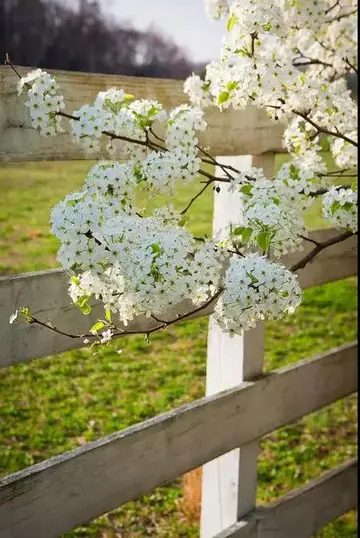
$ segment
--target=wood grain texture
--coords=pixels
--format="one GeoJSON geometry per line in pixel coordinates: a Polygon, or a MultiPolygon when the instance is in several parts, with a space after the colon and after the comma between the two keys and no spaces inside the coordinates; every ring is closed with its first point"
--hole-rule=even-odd
{"type": "Polygon", "coordinates": [[[149,491],[161,484],[174,479],[180,475],[235,448],[248,443],[331,402],[356,390],[357,378],[357,344],[350,344],[316,357],[279,370],[256,381],[246,382],[239,386],[184,406],[56,457],[4,478],[0,488],[0,537],[5,538],[53,538],[149,491]]]}
{"type": "MultiPolygon", "coordinates": [[[[89,158],[79,145],[74,144],[66,133],[50,139],[40,137],[39,133],[31,128],[28,112],[23,104],[25,97],[17,95],[16,86],[18,79],[9,66],[0,66],[0,161],[68,160],[89,158]]],[[[263,111],[251,107],[244,111],[225,111],[221,113],[215,108],[209,109],[206,115],[208,129],[199,139],[201,144],[210,147],[213,154],[218,155],[259,154],[270,151],[283,152],[282,139],[283,127],[275,122],[269,120],[263,111]]],[[[71,113],[82,105],[93,101],[98,92],[115,86],[124,89],[138,98],[157,99],[168,109],[172,108],[188,101],[183,91],[183,82],[173,80],[120,76],[49,70],[56,77],[66,101],[66,111],[71,113]]],[[[18,69],[23,75],[29,72],[32,68],[19,67],[18,69]]],[[[106,156],[106,154],[91,154],[92,159],[106,156]]],[[[114,158],[122,158],[120,153],[114,158]]],[[[68,125],[65,119],[64,126],[68,125]]]]}
{"type": "Polygon", "coordinates": [[[357,507],[357,481],[358,467],[357,460],[354,459],[326,473],[302,487],[292,491],[275,502],[256,510],[230,528],[215,536],[215,538],[309,538],[319,531],[327,524],[348,511],[357,507]]]}
{"type": "MultiPolygon", "coordinates": [[[[90,315],[84,316],[78,308],[73,305],[67,291],[68,287],[68,279],[62,270],[53,270],[8,277],[0,277],[0,367],[6,366],[20,362],[26,362],[34,358],[44,357],[72,349],[84,347],[83,339],[73,339],[60,335],[38,325],[30,325],[22,323],[9,324],[9,316],[19,307],[30,307],[32,314],[43,321],[51,321],[53,325],[68,333],[82,334],[87,332],[99,317],[104,319],[104,310],[102,305],[93,303],[93,308],[90,315]]],[[[141,316],[135,319],[126,327],[126,331],[145,331],[157,325],[153,319],[141,316]]],[[[193,303],[187,301],[178,306],[175,310],[164,313],[162,318],[169,320],[175,318],[178,313],[184,313],[194,309],[193,303]]],[[[196,316],[209,314],[212,309],[209,308],[196,316]]]]}
{"type": "MultiPolygon", "coordinates": [[[[95,306],[90,316],[85,316],[72,304],[67,292],[68,285],[66,276],[60,269],[0,278],[0,368],[36,358],[44,357],[84,346],[82,340],[73,340],[57,334],[39,326],[20,323],[9,324],[9,317],[18,307],[27,306],[31,308],[32,313],[44,321],[50,320],[53,324],[64,331],[81,334],[88,331],[99,316],[103,317],[104,313],[101,305],[95,306]]],[[[356,237],[354,237],[342,243],[329,247],[304,269],[299,272],[301,285],[305,288],[354,275],[357,271],[356,237]]],[[[138,317],[128,326],[128,330],[147,330],[155,325],[150,318],[138,317]]],[[[190,302],[179,305],[175,312],[164,313],[165,319],[171,319],[181,312],[186,312],[192,309],[190,302]]],[[[324,230],[311,234],[319,240],[324,240],[338,232],[334,230],[324,230]]],[[[297,253],[287,257],[284,261],[290,264],[302,257],[303,253],[297,253]]],[[[211,313],[211,308],[194,316],[199,317],[211,313]]],[[[307,243],[305,252],[312,246],[307,243]]]]}
{"type": "MultiPolygon", "coordinates": [[[[217,533],[233,524],[242,516],[255,507],[257,483],[257,466],[258,446],[256,442],[234,450],[204,465],[202,479],[201,527],[200,532],[201,538],[211,538],[217,533]]],[[[206,395],[211,395],[234,386],[261,374],[263,361],[265,332],[263,324],[258,324],[256,328],[231,337],[223,331],[212,317],[209,324],[207,352],[206,385],[206,395]]],[[[213,235],[221,234],[232,222],[235,226],[243,223],[242,198],[240,194],[229,191],[228,185],[221,185],[220,192],[214,191],[213,235]]],[[[245,172],[254,166],[263,168],[267,177],[272,177],[274,172],[275,153],[255,157],[251,156],[221,157],[216,158],[222,164],[227,164],[245,172]]]]}

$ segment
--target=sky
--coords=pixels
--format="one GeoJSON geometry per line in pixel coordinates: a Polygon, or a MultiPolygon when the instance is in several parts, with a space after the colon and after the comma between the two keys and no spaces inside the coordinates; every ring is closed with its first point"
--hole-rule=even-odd
{"type": "Polygon", "coordinates": [[[221,39],[224,33],[224,27],[225,23],[214,21],[206,15],[204,5],[204,0],[99,0],[105,12],[115,17],[120,21],[127,21],[135,28],[141,30],[147,29],[152,26],[165,36],[169,37],[187,53],[188,58],[194,62],[201,62],[219,58],[221,39]]]}

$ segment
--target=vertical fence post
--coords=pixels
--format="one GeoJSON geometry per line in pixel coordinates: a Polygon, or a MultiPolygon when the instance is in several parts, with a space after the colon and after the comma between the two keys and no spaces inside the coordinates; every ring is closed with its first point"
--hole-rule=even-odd
{"type": "MultiPolygon", "coordinates": [[[[210,538],[234,523],[255,507],[256,500],[258,443],[254,442],[239,449],[234,450],[204,465],[202,479],[201,528],[201,538],[210,538]]],[[[207,396],[235,386],[260,374],[262,370],[264,347],[264,324],[259,324],[256,328],[246,332],[242,335],[231,338],[223,333],[211,316],[209,324],[207,360],[206,391],[207,396]]],[[[230,221],[242,223],[242,207],[240,194],[230,194],[226,183],[219,183],[220,192],[214,194],[214,206],[213,231],[215,232],[227,226],[230,221]]],[[[218,162],[231,165],[240,170],[247,170],[252,166],[264,168],[266,177],[271,178],[274,172],[275,154],[271,153],[260,156],[218,157],[218,162]]]]}

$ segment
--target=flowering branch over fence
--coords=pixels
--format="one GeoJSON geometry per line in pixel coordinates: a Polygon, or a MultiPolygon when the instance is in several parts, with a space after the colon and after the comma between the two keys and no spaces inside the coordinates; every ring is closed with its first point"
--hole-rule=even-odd
{"type": "MultiPolygon", "coordinates": [[[[68,120],[75,143],[82,145],[89,153],[105,146],[110,160],[97,162],[89,171],[82,189],[69,195],[51,211],[52,232],[61,242],[58,259],[71,278],[69,292],[72,300],[86,315],[91,311],[91,298],[103,302],[105,314],[85,335],[66,334],[71,338],[81,338],[93,343],[107,343],[115,336],[132,333],[119,329],[118,322],[126,324],[139,315],[146,315],[159,323],[146,334],[163,329],[213,304],[215,317],[224,331],[234,334],[255,326],[258,320],[279,318],[294,311],[301,302],[301,291],[295,272],[303,268],[323,250],[357,233],[357,185],[333,185],[334,177],[357,178],[357,106],[346,87],[344,76],[357,71],[356,40],[357,9],[354,1],[323,1],[298,0],[291,2],[206,0],[207,11],[216,18],[227,17],[227,31],[219,60],[207,65],[205,80],[193,74],[183,86],[191,102],[167,112],[156,100],[137,100],[123,90],[114,88],[99,93],[94,102],[68,114],[56,80],[46,72],[35,70],[19,80],[19,94],[25,92],[32,123],[44,136],[55,136],[63,131],[62,120],[68,120]],[[281,166],[274,178],[266,178],[263,169],[252,168],[244,172],[218,162],[209,149],[198,145],[198,132],[207,129],[204,112],[209,107],[241,109],[248,106],[264,108],[272,120],[285,122],[284,143],[291,159],[281,166]],[[208,188],[221,189],[223,184],[234,194],[242,193],[243,221],[230,223],[227,229],[212,237],[194,237],[186,228],[186,214],[208,188]],[[314,248],[288,269],[276,260],[289,252],[300,251],[308,235],[303,215],[318,196],[322,198],[324,220],[344,231],[326,242],[314,244],[314,248]],[[199,190],[179,213],[172,205],[158,208],[149,215],[137,206],[137,193],[142,187],[150,198],[158,193],[174,195],[178,186],[196,181],[200,177],[206,178],[199,190]],[[185,300],[193,304],[193,309],[168,321],[162,315],[185,300]],[[329,171],[322,153],[324,136],[337,169],[329,171]],[[119,162],[115,159],[118,149],[127,152],[127,162],[119,162]],[[213,173],[210,167],[221,170],[222,178],[213,173]]],[[[44,322],[22,309],[26,322],[38,324],[65,335],[49,322],[44,322]]],[[[9,57],[6,62],[16,71],[9,57]]]]}

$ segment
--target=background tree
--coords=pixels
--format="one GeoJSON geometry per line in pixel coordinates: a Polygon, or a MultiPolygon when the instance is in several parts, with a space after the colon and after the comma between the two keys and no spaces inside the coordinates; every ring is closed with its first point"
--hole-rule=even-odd
{"type": "Polygon", "coordinates": [[[76,8],[65,6],[57,0],[0,0],[0,57],[4,59],[6,51],[10,54],[14,62],[20,65],[39,66],[37,67],[81,71],[110,73],[140,76],[184,79],[193,71],[202,72],[202,66],[192,64],[183,51],[172,41],[163,37],[154,29],[147,31],[139,31],[124,23],[117,23],[107,19],[102,12],[98,1],[81,0],[76,8]]]}

